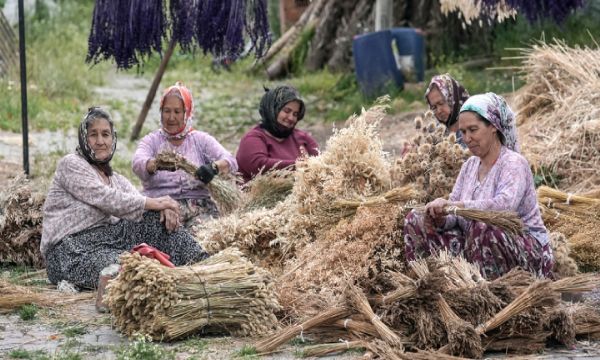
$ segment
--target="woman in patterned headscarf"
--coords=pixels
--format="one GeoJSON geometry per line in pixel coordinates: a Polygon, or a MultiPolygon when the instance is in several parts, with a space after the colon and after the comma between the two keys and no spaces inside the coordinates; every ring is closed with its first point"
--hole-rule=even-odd
{"type": "Polygon", "coordinates": [[[409,261],[432,254],[444,249],[455,255],[462,255],[469,261],[478,265],[483,275],[489,279],[498,277],[515,267],[521,267],[539,276],[551,276],[553,257],[547,233],[538,208],[533,178],[528,162],[519,152],[514,115],[503,98],[493,93],[471,96],[460,109],[459,126],[465,143],[474,155],[464,163],[449,199],[439,198],[426,205],[424,215],[413,211],[406,217],[404,226],[406,256],[409,261]],[[507,234],[499,228],[453,215],[446,215],[447,208],[454,206],[460,208],[517,212],[526,228],[522,235],[507,234]]]}
{"type": "Polygon", "coordinates": [[[245,134],[241,140],[236,157],[239,165],[240,171],[245,181],[248,181],[262,171],[267,171],[273,169],[280,169],[292,166],[300,156],[305,155],[314,156],[318,154],[318,146],[315,140],[307,133],[296,128],[296,124],[305,116],[305,105],[296,89],[290,86],[284,85],[271,90],[265,88],[265,93],[261,100],[259,110],[262,122],[245,134]]]}
{"type": "Polygon", "coordinates": [[[142,196],[126,178],[112,171],[110,163],[116,148],[117,136],[110,115],[99,107],[93,107],[84,115],[79,128],[79,145],[75,153],[63,157],[59,162],[43,207],[43,223],[41,251],[46,260],[48,279],[55,284],[65,279],[80,288],[96,288],[101,270],[106,266],[117,263],[119,255],[144,242],[168,254],[175,265],[180,265],[201,260],[207,255],[189,233],[177,230],[175,225],[179,210],[178,203],[166,195],[155,199],[142,196]]]}
{"type": "Polygon", "coordinates": [[[160,101],[161,127],[143,138],[140,142],[133,158],[132,165],[133,171],[142,181],[144,195],[152,197],[170,196],[180,202],[181,210],[181,223],[189,228],[202,221],[219,215],[216,205],[211,198],[206,186],[218,173],[237,172],[237,163],[234,157],[213,137],[206,133],[193,129],[194,105],[193,98],[190,90],[179,82],[164,91],[160,101]],[[157,171],[155,157],[162,151],[167,150],[179,154],[199,168],[196,174],[197,179],[191,179],[182,169],[173,172],[157,171]]]}
{"type": "Polygon", "coordinates": [[[461,138],[461,134],[458,130],[458,119],[460,108],[469,97],[469,94],[466,89],[448,74],[441,74],[433,77],[425,93],[425,97],[431,110],[438,121],[446,127],[447,131],[456,133],[458,143],[464,146],[464,143],[461,138]]]}

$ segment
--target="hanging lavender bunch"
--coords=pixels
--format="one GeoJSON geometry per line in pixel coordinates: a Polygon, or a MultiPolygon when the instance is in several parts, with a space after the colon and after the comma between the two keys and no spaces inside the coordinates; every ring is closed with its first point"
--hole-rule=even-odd
{"type": "Polygon", "coordinates": [[[199,16],[198,13],[201,9],[202,0],[171,0],[169,9],[171,20],[171,35],[174,40],[179,43],[181,49],[185,52],[191,52],[195,46],[194,39],[196,26],[196,22],[199,16]]]}
{"type": "MultiPolygon", "coordinates": [[[[584,3],[584,0],[504,0],[507,5],[525,16],[531,24],[544,18],[550,18],[558,24],[561,24],[573,10],[583,7],[584,3]]],[[[489,9],[494,9],[500,0],[480,0],[483,6],[489,9]]]]}
{"type": "Polygon", "coordinates": [[[228,55],[225,52],[225,36],[227,31],[229,20],[229,15],[231,7],[237,5],[245,0],[206,0],[202,2],[196,23],[195,34],[195,38],[199,47],[206,53],[209,52],[216,56],[228,55]]]}
{"type": "Polygon", "coordinates": [[[86,62],[96,63],[113,57],[118,67],[124,70],[140,63],[142,57],[150,55],[153,51],[160,52],[166,24],[163,7],[163,0],[97,0],[94,8],[91,31],[88,40],[88,51],[86,62]]]}
{"type": "Polygon", "coordinates": [[[272,39],[271,38],[270,29],[268,21],[267,0],[248,0],[249,4],[248,9],[249,14],[247,18],[246,27],[246,31],[251,41],[252,48],[255,52],[256,57],[259,58],[265,55],[271,44],[272,39]]]}

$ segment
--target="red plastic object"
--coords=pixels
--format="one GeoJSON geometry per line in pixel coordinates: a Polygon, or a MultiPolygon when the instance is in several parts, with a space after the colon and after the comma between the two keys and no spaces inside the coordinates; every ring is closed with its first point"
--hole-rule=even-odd
{"type": "Polygon", "coordinates": [[[169,255],[145,243],[140,244],[135,246],[132,250],[132,252],[137,252],[144,256],[158,260],[162,265],[172,268],[175,268],[175,265],[169,261],[170,257],[169,255]]]}

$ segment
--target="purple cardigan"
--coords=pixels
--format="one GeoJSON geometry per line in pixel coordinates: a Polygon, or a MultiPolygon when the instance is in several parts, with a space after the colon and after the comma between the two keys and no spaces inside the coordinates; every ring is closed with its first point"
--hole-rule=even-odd
{"type": "MultiPolygon", "coordinates": [[[[498,159],[481,183],[478,179],[478,171],[481,160],[474,155],[464,163],[449,199],[451,201],[463,201],[465,208],[484,210],[507,210],[517,212],[527,228],[529,233],[535,237],[542,246],[549,242],[547,231],[542,220],[538,204],[531,170],[526,159],[520,154],[502,146],[501,152],[498,159]]],[[[448,229],[455,226],[457,220],[460,227],[465,231],[468,223],[460,217],[448,214],[444,228],[448,229]]]]}
{"type": "Polygon", "coordinates": [[[188,161],[196,166],[222,159],[227,161],[231,172],[237,172],[237,163],[235,159],[216,139],[204,132],[193,130],[185,137],[183,143],[178,146],[172,145],[158,129],[141,139],[133,158],[132,165],[133,172],[142,180],[144,195],[154,198],[168,195],[177,200],[184,199],[200,199],[209,197],[208,191],[203,183],[181,170],[173,172],[165,171],[158,171],[151,175],[147,172],[146,167],[147,162],[163,150],[171,150],[185,157],[188,161]]]}
{"type": "Polygon", "coordinates": [[[264,129],[257,125],[244,135],[240,142],[236,157],[239,167],[240,172],[246,182],[259,173],[263,168],[266,171],[274,168],[281,169],[294,164],[300,155],[300,147],[303,146],[309,155],[314,156],[318,155],[318,144],[308,133],[295,128],[292,134],[281,142],[268,135],[264,129]]]}

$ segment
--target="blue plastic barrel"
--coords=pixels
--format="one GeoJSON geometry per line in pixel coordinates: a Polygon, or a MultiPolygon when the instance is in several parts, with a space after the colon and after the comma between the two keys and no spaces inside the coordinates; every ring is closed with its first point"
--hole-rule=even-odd
{"type": "Polygon", "coordinates": [[[425,55],[425,51],[423,35],[413,28],[401,27],[397,28],[393,28],[389,30],[398,48],[399,54],[396,54],[396,60],[404,77],[405,81],[410,82],[416,81],[420,82],[424,81],[425,73],[425,66],[424,61],[425,55]]]}
{"type": "Polygon", "coordinates": [[[376,97],[388,93],[393,89],[402,89],[404,81],[402,75],[397,66],[392,50],[392,33],[388,30],[376,32],[356,36],[353,40],[353,56],[355,64],[355,72],[359,86],[363,94],[368,97],[376,97]]]}

